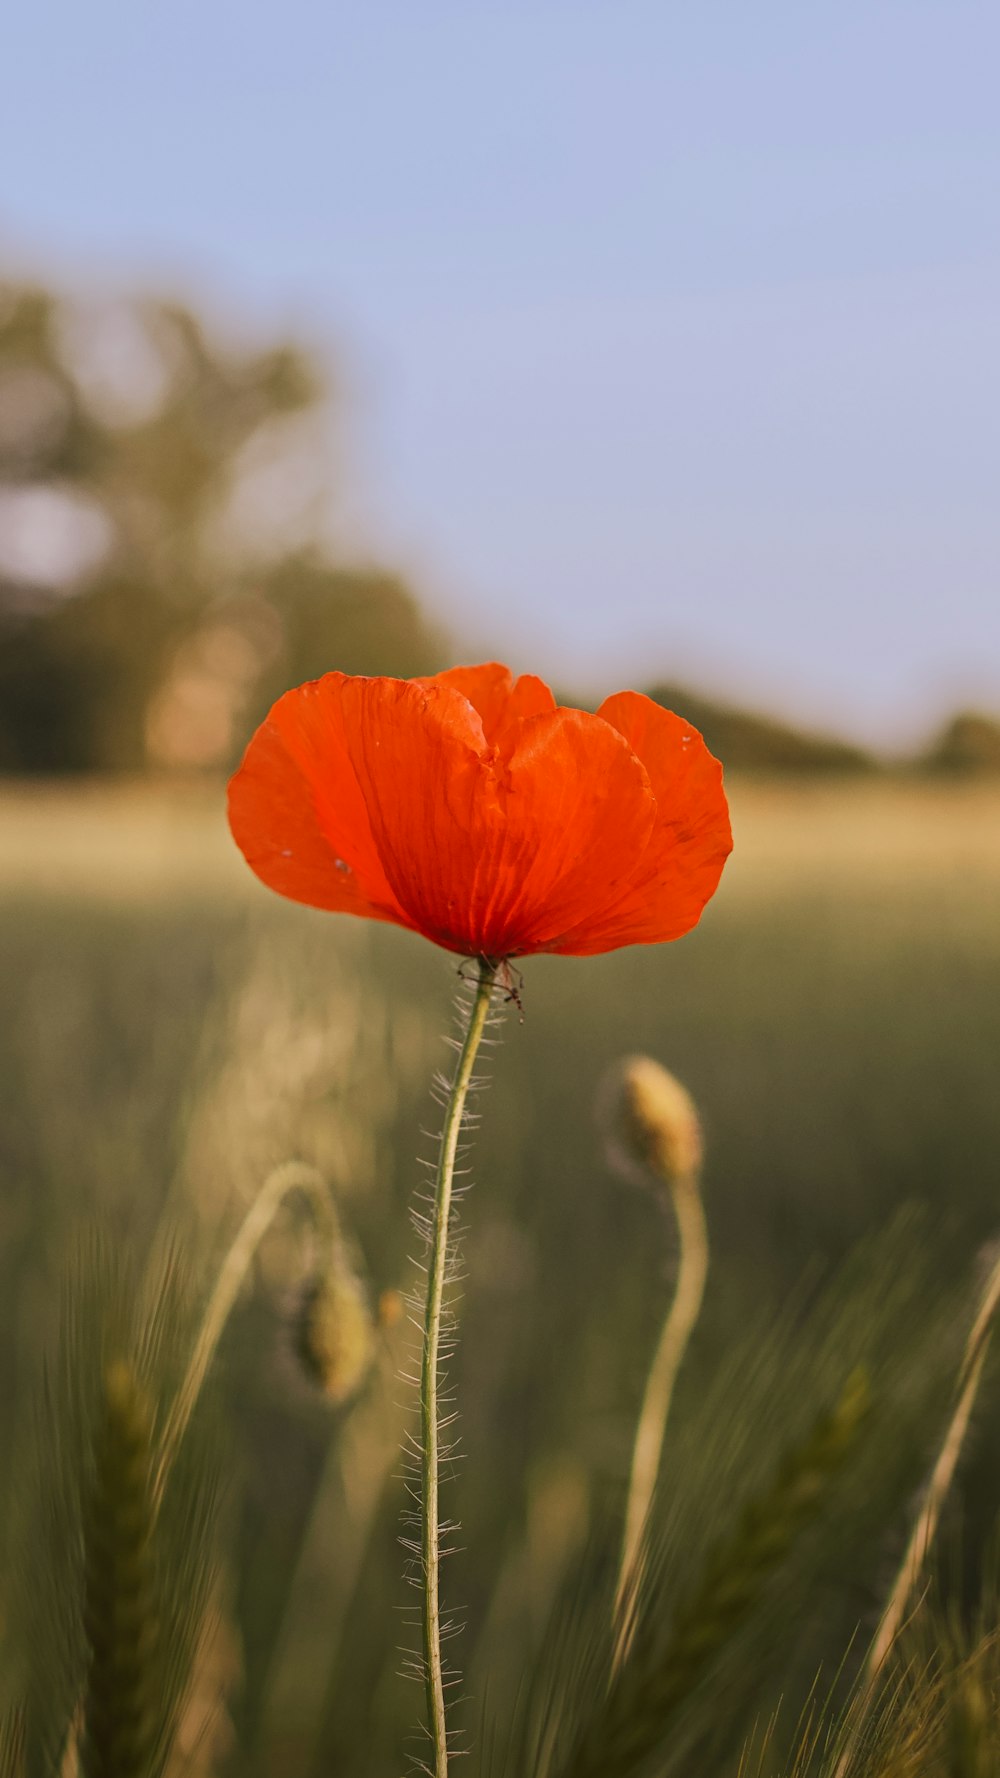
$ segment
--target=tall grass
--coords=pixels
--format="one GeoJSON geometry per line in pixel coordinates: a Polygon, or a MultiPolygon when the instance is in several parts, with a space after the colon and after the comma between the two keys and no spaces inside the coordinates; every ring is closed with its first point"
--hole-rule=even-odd
{"type": "MultiPolygon", "coordinates": [[[[702,1316],[677,1383],[651,1538],[643,1613],[664,1650],[733,1524],[774,1486],[782,1452],[799,1449],[858,1361],[872,1370],[872,1413],[813,1521],[803,1525],[677,1709],[660,1768],[733,1776],[743,1758],[773,1778],[836,1766],[795,1733],[821,1667],[841,1712],[905,1550],[918,1490],[941,1439],[960,1353],[971,1256],[996,1233],[995,1168],[1000,1122],[994,1075],[1000,1028],[1000,947],[990,894],[959,876],[885,885],[843,869],[829,893],[818,878],[721,900],[685,945],[578,963],[540,959],[527,971],[525,1025],[512,1024],[478,1150],[455,1376],[468,1455],[451,1487],[468,1534],[453,1571],[468,1613],[463,1651],[471,1723],[484,1700],[490,1724],[480,1763],[520,1778],[559,1766],[610,1674],[607,1636],[634,1418],[670,1285],[656,1206],[609,1174],[591,1119],[598,1079],[615,1056],[642,1048],[682,1072],[706,1124],[704,1190],[713,1259],[702,1316]],[[921,1207],[865,1259],[848,1256],[907,1204],[921,1207]]],[[[163,1216],[186,1231],[192,1269],[186,1329],[268,1168],[294,1154],[332,1178],[374,1299],[411,1278],[406,1208],[414,1177],[414,1142],[448,991],[449,962],[406,938],[279,907],[262,912],[203,893],[134,904],[8,897],[0,930],[0,1409],[5,1427],[25,1426],[44,1351],[53,1349],[59,1281],[84,1228],[97,1218],[143,1272],[163,1216]]],[[[302,1323],[300,1235],[278,1219],[218,1348],[211,1385],[229,1476],[221,1573],[188,1640],[195,1678],[217,1618],[232,1670],[226,1707],[229,1772],[393,1774],[418,1709],[387,1628],[406,1601],[395,1543],[401,1492],[391,1473],[401,1402],[388,1335],[361,1398],[335,1406],[304,1377],[294,1346],[302,1323]]],[[[999,1449],[989,1366],[938,1539],[964,1521],[963,1554],[952,1565],[953,1597],[968,1606],[992,1520],[999,1449]]],[[[48,1580],[23,1637],[11,1577],[24,1542],[25,1431],[0,1452],[3,1497],[2,1680],[13,1704],[43,1643],[48,1580]]],[[[87,1670],[81,1643],[52,1663],[56,1721],[72,1721],[87,1670]]],[[[938,1765],[965,1706],[926,1701],[938,1765]]],[[[161,1414],[178,1381],[178,1359],[139,1370],[161,1414]]],[[[193,1506],[194,1484],[179,1479],[165,1538],[193,1506]]],[[[17,1711],[0,1737],[17,1758],[17,1711]]]]}

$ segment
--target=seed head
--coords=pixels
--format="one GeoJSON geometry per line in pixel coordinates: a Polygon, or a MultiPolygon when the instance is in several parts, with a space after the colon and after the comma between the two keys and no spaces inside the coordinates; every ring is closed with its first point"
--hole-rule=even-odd
{"type": "Polygon", "coordinates": [[[368,1373],[375,1354],[375,1327],[364,1285],[340,1258],[325,1275],[310,1285],[301,1303],[294,1330],[295,1348],[306,1372],[334,1405],[343,1405],[358,1392],[368,1373]]]}
{"type": "Polygon", "coordinates": [[[690,1095],[674,1075],[650,1057],[640,1055],[624,1059],[616,1071],[616,1077],[607,1096],[609,1135],[615,1149],[670,1184],[693,1178],[700,1169],[703,1150],[700,1120],[690,1095]]]}

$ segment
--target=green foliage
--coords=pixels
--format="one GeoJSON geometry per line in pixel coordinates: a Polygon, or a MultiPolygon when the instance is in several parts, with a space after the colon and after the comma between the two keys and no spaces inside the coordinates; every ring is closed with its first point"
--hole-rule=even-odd
{"type": "Polygon", "coordinates": [[[262,350],[218,344],[195,314],[177,304],[149,301],[88,306],[43,289],[0,286],[0,772],[54,772],[227,765],[236,757],[264,707],[286,685],[331,669],[415,674],[442,665],[442,646],[400,580],[371,568],[334,562],[321,544],[324,488],[301,513],[294,491],[324,452],[327,392],[317,364],[297,346],[282,344],[262,350]]]}

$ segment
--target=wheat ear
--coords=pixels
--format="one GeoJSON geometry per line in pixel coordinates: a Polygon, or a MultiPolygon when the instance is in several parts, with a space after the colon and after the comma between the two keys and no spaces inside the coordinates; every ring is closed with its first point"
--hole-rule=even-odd
{"type": "Polygon", "coordinates": [[[85,1625],[88,1659],[83,1705],[80,1761],[83,1778],[147,1778],[156,1738],[158,1624],[152,1554],[154,1511],[152,1484],[153,1427],[151,1409],[129,1365],[119,1361],[109,1366],[104,1379],[100,1420],[94,1444],[93,1483],[84,1529],[85,1625]]]}
{"type": "Polygon", "coordinates": [[[688,1699],[708,1667],[741,1626],[798,1536],[823,1508],[831,1479],[853,1448],[869,1408],[869,1388],[865,1372],[853,1372],[836,1404],[816,1420],[805,1439],[786,1453],[768,1490],[745,1507],[734,1530],[709,1555],[699,1584],[688,1604],[682,1607],[665,1643],[655,1635],[647,1637],[649,1607],[638,1625],[629,1657],[616,1673],[599,1713],[592,1718],[560,1772],[560,1778],[624,1778],[640,1770],[658,1747],[670,1716],[688,1699]]]}

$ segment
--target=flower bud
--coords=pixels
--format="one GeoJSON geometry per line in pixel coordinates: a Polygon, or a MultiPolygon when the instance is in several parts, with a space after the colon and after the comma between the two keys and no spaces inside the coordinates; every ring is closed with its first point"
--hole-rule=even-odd
{"type": "Polygon", "coordinates": [[[699,1119],[692,1098],[676,1077],[650,1057],[636,1056],[625,1059],[616,1072],[615,1091],[608,1095],[612,1140],[626,1155],[671,1184],[698,1174],[702,1159],[702,1135],[699,1119]]]}
{"type": "Polygon", "coordinates": [[[375,1328],[364,1285],[340,1258],[325,1275],[311,1284],[304,1295],[294,1327],[295,1350],[310,1378],[334,1405],[342,1405],[355,1395],[367,1376],[375,1355],[375,1328]]]}

